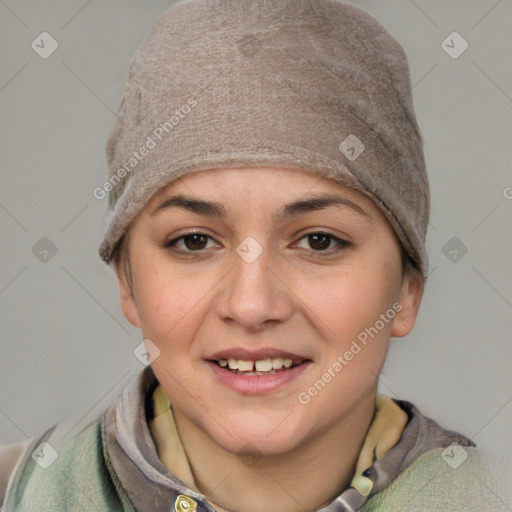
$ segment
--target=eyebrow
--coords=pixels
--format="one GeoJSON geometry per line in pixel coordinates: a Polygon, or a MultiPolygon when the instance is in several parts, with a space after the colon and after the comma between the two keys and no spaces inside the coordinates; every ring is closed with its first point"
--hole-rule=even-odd
{"type": "MultiPolygon", "coordinates": [[[[277,223],[283,220],[303,214],[328,208],[333,206],[350,208],[371,222],[374,221],[373,217],[358,205],[347,199],[337,195],[331,195],[327,194],[312,197],[307,199],[295,201],[274,212],[272,217],[274,222],[277,223]]],[[[226,209],[221,203],[198,199],[181,195],[176,195],[166,199],[156,207],[150,215],[152,217],[172,207],[177,207],[194,213],[200,215],[225,219],[227,215],[226,209]]]]}

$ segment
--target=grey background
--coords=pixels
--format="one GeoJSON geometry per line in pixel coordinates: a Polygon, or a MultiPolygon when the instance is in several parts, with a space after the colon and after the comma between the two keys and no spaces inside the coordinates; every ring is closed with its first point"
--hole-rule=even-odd
{"type": "MultiPolygon", "coordinates": [[[[96,253],[103,227],[106,202],[93,198],[92,191],[106,180],[105,143],[117,109],[130,58],[153,21],[173,2],[161,0],[15,1],[0,1],[0,35],[2,62],[0,73],[1,156],[2,160],[0,199],[1,242],[0,289],[0,443],[11,443],[35,435],[61,420],[76,432],[111,403],[142,367],[132,352],[143,338],[122,316],[113,272],[102,263],[96,253]],[[59,47],[47,60],[38,56],[30,43],[45,30],[57,40],[59,47]],[[58,248],[56,254],[41,262],[31,250],[45,236],[58,248]]],[[[394,340],[380,383],[381,392],[411,401],[444,426],[464,433],[510,468],[512,412],[512,242],[510,221],[512,217],[512,131],[511,2],[491,0],[364,0],[351,2],[376,17],[405,48],[411,66],[415,107],[424,138],[432,195],[432,212],[427,241],[431,260],[431,273],[415,329],[407,338],[394,340]],[[469,43],[469,48],[455,60],[441,48],[441,42],[455,30],[469,43]],[[455,245],[442,249],[455,236],[455,245]],[[468,249],[461,259],[463,245],[468,249]]]]}

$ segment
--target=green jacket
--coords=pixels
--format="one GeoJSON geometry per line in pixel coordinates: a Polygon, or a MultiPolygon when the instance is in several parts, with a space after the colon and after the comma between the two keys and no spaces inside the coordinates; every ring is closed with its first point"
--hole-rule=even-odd
{"type": "MultiPolygon", "coordinates": [[[[148,366],[127,389],[121,398],[76,435],[66,439],[55,436],[55,427],[31,441],[12,475],[1,512],[64,512],[137,511],[165,512],[215,511],[201,495],[190,489],[167,470],[158,459],[149,437],[144,399],[155,386],[156,379],[148,366]]],[[[460,434],[442,429],[432,420],[423,416],[410,402],[396,401],[410,414],[410,420],[399,443],[373,465],[368,475],[376,480],[374,494],[365,499],[353,488],[347,489],[320,511],[325,512],[348,512],[357,510],[361,512],[486,511],[502,512],[511,511],[500,494],[500,487],[472,442],[460,434]],[[399,445],[409,443],[405,450],[399,445]]]]}

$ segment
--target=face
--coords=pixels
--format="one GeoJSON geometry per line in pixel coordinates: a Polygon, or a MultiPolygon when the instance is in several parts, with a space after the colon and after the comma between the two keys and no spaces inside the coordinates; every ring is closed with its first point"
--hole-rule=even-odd
{"type": "Polygon", "coordinates": [[[159,354],[151,364],[155,374],[168,395],[175,413],[187,418],[219,446],[234,453],[249,443],[262,453],[275,454],[290,451],[348,420],[375,392],[391,336],[405,336],[413,327],[423,291],[423,279],[415,269],[402,274],[400,246],[389,223],[370,199],[355,190],[306,171],[270,168],[207,170],[190,174],[171,183],[152,198],[130,227],[128,252],[133,283],[131,290],[120,263],[117,268],[122,308],[127,318],[158,348],[159,354]]]}

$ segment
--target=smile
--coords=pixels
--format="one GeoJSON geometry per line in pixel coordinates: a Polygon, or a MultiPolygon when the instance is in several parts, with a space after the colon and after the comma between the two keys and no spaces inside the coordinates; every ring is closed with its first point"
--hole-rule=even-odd
{"type": "Polygon", "coordinates": [[[215,361],[219,366],[236,374],[252,376],[259,375],[270,375],[295,367],[302,363],[302,359],[295,362],[291,359],[285,359],[281,357],[275,357],[256,360],[256,361],[232,358],[215,361]]]}
{"type": "Polygon", "coordinates": [[[234,391],[246,395],[257,395],[270,393],[291,383],[309,367],[312,361],[303,356],[271,348],[256,350],[247,350],[241,349],[229,349],[213,354],[207,358],[207,362],[218,382],[234,391]]]}

